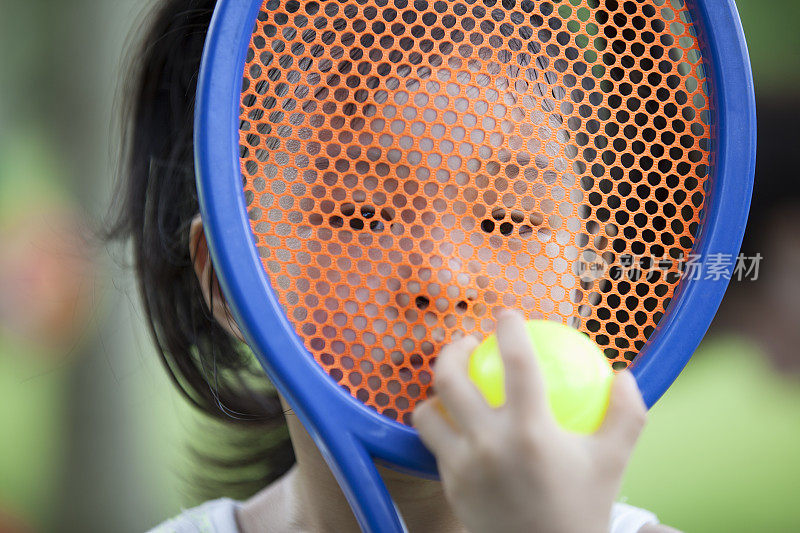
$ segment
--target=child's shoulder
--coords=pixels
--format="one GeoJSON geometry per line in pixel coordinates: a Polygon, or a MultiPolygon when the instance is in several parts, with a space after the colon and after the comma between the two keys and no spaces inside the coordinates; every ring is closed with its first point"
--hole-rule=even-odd
{"type": "Polygon", "coordinates": [[[228,498],[224,498],[207,502],[198,507],[185,511],[176,517],[165,522],[153,529],[148,533],[239,533],[235,514],[239,503],[228,498]]]}

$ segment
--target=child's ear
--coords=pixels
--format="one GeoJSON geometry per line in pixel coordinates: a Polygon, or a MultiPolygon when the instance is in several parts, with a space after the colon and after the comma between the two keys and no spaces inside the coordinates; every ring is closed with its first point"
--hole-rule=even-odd
{"type": "Polygon", "coordinates": [[[236,323],[231,315],[214,270],[207,244],[201,217],[198,213],[192,220],[189,231],[189,251],[195,273],[198,279],[207,308],[211,310],[216,321],[227,331],[243,342],[243,337],[236,323]]]}

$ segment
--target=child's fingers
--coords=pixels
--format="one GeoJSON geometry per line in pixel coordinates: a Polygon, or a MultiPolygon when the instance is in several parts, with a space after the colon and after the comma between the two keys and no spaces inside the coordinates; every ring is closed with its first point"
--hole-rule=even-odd
{"type": "Polygon", "coordinates": [[[438,399],[434,397],[418,404],[415,408],[412,417],[412,424],[417,430],[423,443],[437,456],[448,451],[459,435],[456,429],[449,420],[438,399]]]}
{"type": "Polygon", "coordinates": [[[647,419],[647,410],[635,379],[630,371],[625,371],[615,376],[612,387],[608,410],[604,421],[595,435],[596,438],[610,445],[610,449],[629,454],[636,442],[647,419]]]}
{"type": "Polygon", "coordinates": [[[524,319],[518,312],[505,310],[498,319],[497,333],[498,345],[504,367],[506,398],[508,407],[525,416],[541,416],[545,411],[546,401],[544,385],[544,381],[536,359],[534,349],[528,335],[524,319]]]}
{"type": "Polygon", "coordinates": [[[468,364],[469,358],[477,343],[473,337],[467,336],[445,347],[441,352],[435,364],[434,388],[436,396],[459,428],[465,431],[471,431],[477,427],[481,427],[480,421],[484,412],[488,410],[488,406],[477,388],[468,376],[468,364]]]}

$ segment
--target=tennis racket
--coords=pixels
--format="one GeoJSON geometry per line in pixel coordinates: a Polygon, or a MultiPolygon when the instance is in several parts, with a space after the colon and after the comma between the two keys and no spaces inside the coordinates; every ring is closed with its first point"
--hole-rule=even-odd
{"type": "Polygon", "coordinates": [[[631,367],[649,407],[667,390],[700,342],[721,300],[730,275],[685,275],[689,258],[736,257],[746,222],[754,170],[755,118],[751,70],[740,22],[732,0],[327,0],[220,0],[210,28],[200,75],[196,109],[196,153],[201,210],[216,271],[238,324],[270,377],[318,444],[365,531],[403,531],[403,523],[374,465],[375,460],[422,476],[436,476],[436,463],[408,423],[415,404],[427,396],[433,379],[431,365],[442,346],[463,334],[489,335],[499,308],[519,308],[529,317],[561,321],[588,333],[601,347],[615,370],[631,367]]]}

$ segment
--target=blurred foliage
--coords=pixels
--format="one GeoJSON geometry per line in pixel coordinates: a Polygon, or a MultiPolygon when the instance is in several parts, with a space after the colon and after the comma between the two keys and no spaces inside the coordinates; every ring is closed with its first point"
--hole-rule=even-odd
{"type": "Polygon", "coordinates": [[[736,0],[748,44],[758,97],[781,97],[785,99],[798,100],[797,86],[800,82],[800,33],[797,29],[797,22],[800,18],[800,2],[793,0],[736,0]]]}
{"type": "Polygon", "coordinates": [[[797,505],[797,483],[800,478],[800,455],[797,451],[800,434],[800,380],[797,376],[782,376],[777,374],[760,351],[746,339],[735,337],[709,337],[672,387],[653,409],[626,476],[622,492],[631,504],[654,510],[663,522],[686,531],[721,532],[760,531],[781,532],[800,531],[800,509],[797,505]]]}
{"type": "MultiPolygon", "coordinates": [[[[4,436],[0,441],[0,514],[23,517],[34,526],[42,529],[54,520],[53,508],[47,505],[59,500],[58,486],[64,458],[63,444],[66,434],[66,411],[69,407],[64,401],[67,383],[66,372],[52,368],[52,363],[42,354],[36,354],[36,347],[14,343],[0,333],[0,431],[4,436]]],[[[3,522],[0,518],[0,531],[3,531],[3,522]]]]}

